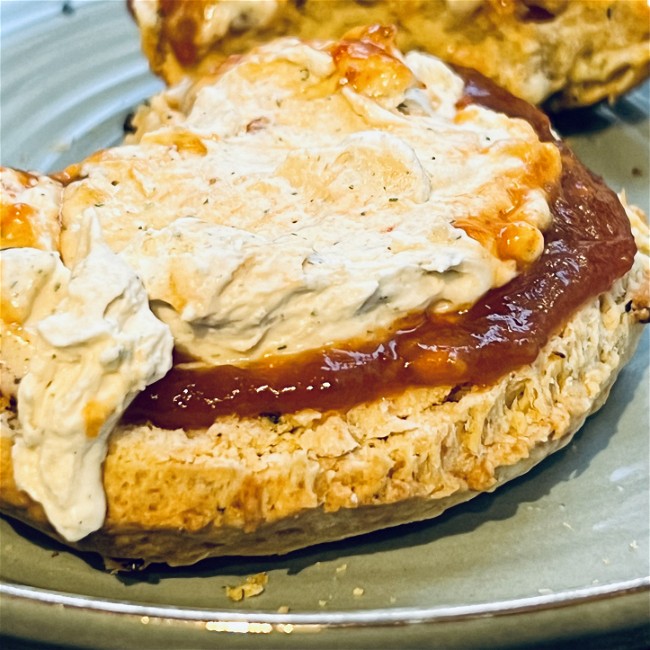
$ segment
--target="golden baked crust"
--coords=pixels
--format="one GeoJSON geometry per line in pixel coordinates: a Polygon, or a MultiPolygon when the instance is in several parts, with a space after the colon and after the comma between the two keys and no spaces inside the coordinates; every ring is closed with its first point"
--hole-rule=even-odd
{"type": "Polygon", "coordinates": [[[187,74],[198,76],[214,70],[226,56],[247,51],[253,46],[277,36],[288,34],[308,39],[340,37],[353,27],[372,23],[395,24],[399,32],[397,44],[402,50],[421,49],[452,63],[475,68],[515,94],[535,104],[546,103],[554,109],[589,105],[604,99],[613,100],[650,75],[649,7],[646,0],[381,0],[371,2],[356,0],[280,0],[262,3],[250,2],[230,3],[225,0],[155,0],[128,0],[141,30],[143,47],[153,70],[169,83],[174,83],[187,74]]]}
{"type": "MultiPolygon", "coordinates": [[[[323,414],[310,409],[278,419],[221,417],[207,431],[164,430],[150,426],[121,426],[112,433],[103,472],[109,510],[103,528],[71,546],[99,552],[110,566],[120,566],[119,558],[184,566],[208,557],[228,555],[268,555],[436,516],[449,507],[515,478],[570,441],[587,416],[602,406],[619,372],[635,350],[644,309],[630,307],[641,300],[649,279],[647,250],[638,254],[634,268],[610,290],[585,306],[546,345],[535,362],[486,387],[411,389],[396,397],[359,405],[344,413],[323,414]]],[[[11,436],[0,437],[0,506],[2,510],[57,538],[41,507],[15,486],[12,473],[11,436]]],[[[637,212],[630,211],[643,239],[648,234],[637,212]]],[[[3,433],[18,425],[8,418],[3,433]]]]}

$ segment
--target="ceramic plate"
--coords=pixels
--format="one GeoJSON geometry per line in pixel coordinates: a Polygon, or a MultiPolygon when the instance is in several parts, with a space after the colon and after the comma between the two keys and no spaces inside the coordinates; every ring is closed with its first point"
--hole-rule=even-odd
{"type": "MultiPolygon", "coordinates": [[[[103,572],[95,557],[76,554],[10,520],[1,519],[2,629],[11,647],[61,644],[92,648],[271,647],[496,647],[608,638],[611,645],[644,645],[649,617],[648,342],[647,332],[635,357],[621,375],[606,406],[586,423],[570,445],[524,476],[491,495],[484,495],[434,520],[269,559],[207,561],[183,570],[154,567],[140,574],[121,576],[103,572]],[[233,604],[224,590],[263,570],[269,579],[264,594],[233,604]]],[[[78,2],[1,1],[2,27],[1,162],[26,169],[56,170],[120,139],[125,118],[136,104],[161,88],[141,55],[138,34],[121,0],[78,2]]],[[[612,106],[557,117],[556,124],[569,138],[579,156],[617,190],[625,186],[631,199],[648,209],[648,85],[612,106]]]]}

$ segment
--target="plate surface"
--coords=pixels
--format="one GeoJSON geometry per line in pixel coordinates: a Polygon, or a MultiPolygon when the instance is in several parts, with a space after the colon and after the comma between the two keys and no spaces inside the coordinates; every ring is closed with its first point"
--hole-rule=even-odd
{"type": "MultiPolygon", "coordinates": [[[[622,373],[605,407],[588,421],[569,446],[521,478],[490,495],[484,495],[432,521],[294,553],[284,558],[212,560],[184,570],[153,567],[138,575],[118,576],[101,571],[95,558],[74,553],[12,521],[0,519],[2,631],[32,648],[37,642],[85,647],[324,647],[502,647],[590,638],[612,638],[611,646],[647,644],[650,614],[648,353],[649,340],[647,331],[634,359],[622,373]],[[269,573],[267,589],[262,595],[233,604],[224,589],[262,570],[269,573]]],[[[0,8],[2,32],[1,163],[27,169],[56,170],[122,138],[124,120],[135,105],[161,88],[141,55],[138,34],[121,1],[1,1],[0,8]]],[[[646,85],[615,105],[559,116],[555,121],[581,158],[617,190],[625,187],[631,200],[648,210],[650,86],[646,85]]]]}

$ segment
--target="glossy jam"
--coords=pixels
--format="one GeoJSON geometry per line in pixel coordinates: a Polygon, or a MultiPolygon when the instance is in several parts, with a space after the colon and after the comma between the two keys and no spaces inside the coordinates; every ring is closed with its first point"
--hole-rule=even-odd
{"type": "Polygon", "coordinates": [[[572,314],[588,300],[609,289],[614,281],[630,269],[636,249],[627,217],[615,194],[585,168],[561,142],[556,143],[545,115],[502,90],[472,71],[458,70],[467,82],[462,105],[477,103],[530,121],[542,141],[555,142],[561,152],[563,169],[559,186],[552,189],[553,226],[545,234],[544,254],[513,281],[487,295],[467,312],[443,316],[428,314],[413,315],[381,340],[349,343],[336,349],[325,349],[253,363],[246,367],[221,366],[199,371],[176,365],[167,376],[139,395],[126,414],[129,421],[149,421],[164,428],[209,426],[218,415],[272,416],[311,407],[319,410],[344,409],[368,400],[399,393],[408,387],[491,383],[504,374],[533,361],[552,333],[560,328],[572,314]]]}

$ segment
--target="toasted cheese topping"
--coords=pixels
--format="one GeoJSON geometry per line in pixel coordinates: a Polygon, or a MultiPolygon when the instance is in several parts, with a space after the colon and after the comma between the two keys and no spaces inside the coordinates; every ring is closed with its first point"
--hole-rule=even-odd
{"type": "Polygon", "coordinates": [[[51,523],[63,537],[74,542],[100,527],[105,517],[105,500],[101,476],[101,464],[106,454],[106,438],[134,396],[149,384],[161,378],[171,367],[172,339],[168,329],[150,313],[144,288],[130,268],[100,240],[98,226],[85,224],[83,234],[87,246],[71,270],[63,266],[57,253],[41,251],[33,248],[15,248],[4,251],[2,257],[2,325],[7,328],[5,306],[11,315],[9,326],[20,327],[25,345],[10,344],[17,352],[6,356],[4,335],[2,357],[10,364],[9,371],[21,379],[17,391],[18,417],[23,433],[14,440],[13,456],[16,485],[42,504],[51,523]]]}
{"type": "Polygon", "coordinates": [[[209,364],[239,363],[278,354],[290,354],[388,330],[405,315],[421,310],[456,311],[469,307],[490,289],[507,283],[542,253],[543,231],[551,221],[547,197],[561,170],[556,146],[540,142],[528,123],[476,106],[457,107],[464,82],[438,59],[414,52],[403,57],[392,48],[390,28],[372,28],[338,44],[307,44],[290,38],[269,44],[225,67],[218,77],[173,89],[156,98],[135,120],[140,127],[131,144],[105,151],[80,166],[81,180],[66,187],[63,208],[63,259],[74,250],[79,223],[89,213],[100,219],[107,241],[143,279],[155,313],[171,327],[178,349],[209,364]]]}

